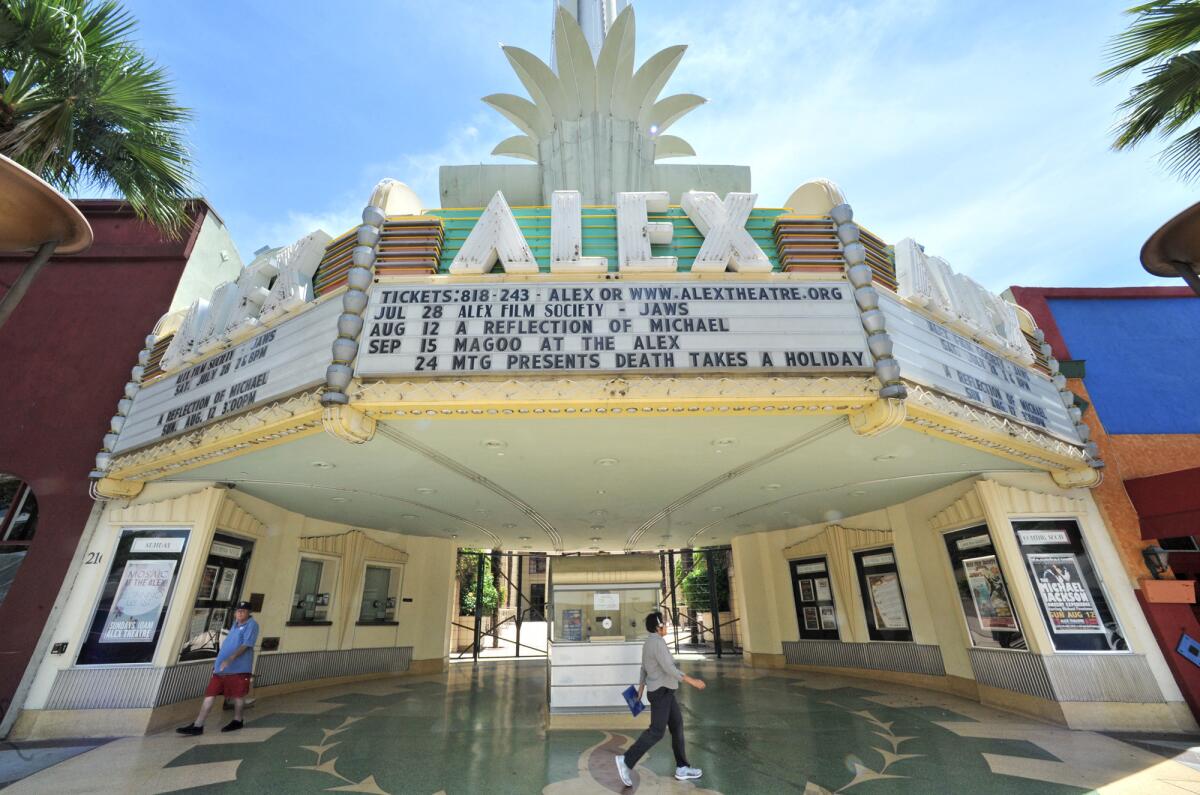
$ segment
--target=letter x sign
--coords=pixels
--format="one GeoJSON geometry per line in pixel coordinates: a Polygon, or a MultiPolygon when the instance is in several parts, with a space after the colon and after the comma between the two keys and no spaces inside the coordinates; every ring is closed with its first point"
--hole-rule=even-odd
{"type": "Polygon", "coordinates": [[[746,222],[757,198],[757,194],[732,192],[727,194],[723,202],[712,192],[689,191],[683,194],[681,203],[683,209],[705,238],[691,268],[692,272],[723,272],[728,269],[741,272],[770,272],[772,268],[770,260],[746,230],[746,222]]]}

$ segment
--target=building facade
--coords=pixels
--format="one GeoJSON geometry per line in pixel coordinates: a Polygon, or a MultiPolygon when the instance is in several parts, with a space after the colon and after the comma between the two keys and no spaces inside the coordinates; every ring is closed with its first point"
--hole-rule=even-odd
{"type": "Polygon", "coordinates": [[[1084,417],[1107,465],[1103,482],[1092,491],[1122,559],[1126,580],[1136,595],[1181,690],[1195,713],[1200,715],[1200,660],[1181,643],[1185,637],[1200,638],[1193,582],[1200,571],[1200,549],[1195,538],[1200,509],[1200,417],[1194,409],[1195,374],[1200,358],[1191,346],[1181,343],[1200,320],[1200,298],[1185,287],[1089,288],[1044,288],[1012,287],[1008,293],[1034,316],[1062,362],[1070,387],[1090,409],[1084,417]],[[1159,571],[1161,549],[1166,569],[1159,571]]]}
{"type": "MultiPolygon", "coordinates": [[[[0,429],[0,627],[0,713],[10,705],[51,614],[58,588],[80,564],[75,549],[96,507],[86,475],[94,468],[95,440],[105,434],[112,412],[113,394],[120,395],[125,373],[160,316],[176,301],[190,301],[189,295],[207,294],[218,281],[236,274],[242,265],[220,219],[203,203],[194,204],[191,224],[179,240],[163,240],[154,228],[137,220],[129,206],[115,200],[81,200],[76,203],[95,230],[95,243],[85,254],[54,257],[40,274],[16,310],[0,330],[7,372],[2,400],[7,420],[0,429]]],[[[28,258],[0,258],[0,284],[13,284],[28,258]]]]}
{"type": "Polygon", "coordinates": [[[705,101],[693,93],[658,97],[684,50],[670,47],[635,68],[634,12],[627,7],[591,43],[570,12],[557,11],[554,69],[521,47],[502,48],[531,98],[495,94],[485,99],[520,131],[495,148],[528,164],[444,167],[438,207],[430,207],[399,181],[383,180],[366,203],[360,225],[333,238],[321,231],[259,256],[234,279],[159,323],[138,358],[91,474],[102,503],[75,560],[87,563],[64,591],[51,653],[38,660],[14,733],[24,737],[145,732],[191,712],[236,599],[255,603],[263,636],[255,674],[259,694],[349,678],[441,670],[452,646],[457,548],[548,552],[550,642],[582,660],[586,624],[627,642],[654,583],[604,589],[609,570],[658,567],[604,563],[588,573],[577,560],[731,545],[739,640],[751,665],[816,668],[943,689],[1075,727],[1175,730],[1196,725],[1134,593],[1094,491],[1105,463],[1059,362],[1032,315],[982,288],[910,238],[887,244],[863,225],[838,187],[825,179],[802,184],[776,207],[759,202],[746,167],[660,163],[693,150],[669,128],[705,101]],[[554,561],[563,553],[583,553],[569,565],[579,605],[554,605],[554,561]]]}

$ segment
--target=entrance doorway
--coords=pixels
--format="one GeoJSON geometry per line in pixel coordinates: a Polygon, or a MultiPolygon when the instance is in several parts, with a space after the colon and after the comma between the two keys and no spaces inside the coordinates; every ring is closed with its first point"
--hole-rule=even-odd
{"type": "MultiPolygon", "coordinates": [[[[456,570],[456,614],[451,621],[451,659],[538,658],[546,657],[549,623],[554,617],[554,604],[547,604],[548,555],[541,553],[521,553],[460,549],[456,570]]],[[[689,652],[719,656],[740,655],[742,650],[733,584],[736,575],[730,547],[716,547],[697,550],[668,550],[657,553],[663,597],[659,607],[669,622],[668,641],[676,653],[689,652]]]]}

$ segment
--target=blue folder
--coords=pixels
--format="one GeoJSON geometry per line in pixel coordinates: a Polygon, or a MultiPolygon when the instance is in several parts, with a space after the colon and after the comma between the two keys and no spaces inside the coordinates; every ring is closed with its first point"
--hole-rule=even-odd
{"type": "Polygon", "coordinates": [[[631,712],[634,717],[638,716],[645,708],[645,706],[638,697],[637,688],[634,686],[629,686],[622,694],[631,712]]]}

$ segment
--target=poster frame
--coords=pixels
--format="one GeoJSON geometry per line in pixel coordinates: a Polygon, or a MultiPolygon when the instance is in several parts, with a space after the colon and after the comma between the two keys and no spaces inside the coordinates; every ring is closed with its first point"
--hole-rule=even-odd
{"type": "Polygon", "coordinates": [[[899,569],[894,545],[885,545],[853,550],[852,554],[860,600],[863,610],[864,620],[869,639],[874,641],[914,642],[912,619],[907,604],[907,597],[899,569]],[[873,597],[868,580],[868,576],[894,574],[899,595],[900,604],[906,626],[902,628],[893,628],[881,629],[876,625],[873,597]],[[885,553],[890,554],[891,562],[875,562],[868,564],[864,560],[878,557],[885,553]]]}

